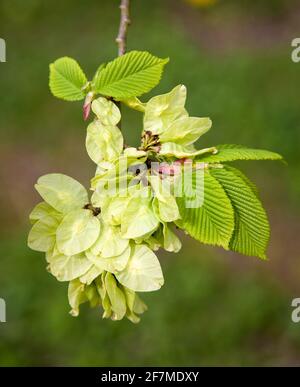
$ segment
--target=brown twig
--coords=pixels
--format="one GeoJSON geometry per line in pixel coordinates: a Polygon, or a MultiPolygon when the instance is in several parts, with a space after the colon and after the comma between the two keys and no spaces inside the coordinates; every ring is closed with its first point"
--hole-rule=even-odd
{"type": "Polygon", "coordinates": [[[121,11],[121,15],[119,31],[116,41],[118,45],[118,55],[120,56],[125,55],[126,51],[127,31],[130,24],[130,14],[129,10],[130,4],[130,0],[121,0],[121,4],[120,7],[121,11]]]}
{"type": "MultiPolygon", "coordinates": [[[[116,41],[118,45],[118,56],[122,56],[126,53],[127,35],[128,26],[129,26],[131,22],[130,19],[130,0],[121,0],[120,8],[121,12],[120,24],[119,28],[118,37],[117,35],[116,41]]],[[[117,102],[117,105],[121,112],[121,106],[120,102],[117,102]]],[[[119,124],[119,128],[121,131],[121,120],[119,124]]]]}

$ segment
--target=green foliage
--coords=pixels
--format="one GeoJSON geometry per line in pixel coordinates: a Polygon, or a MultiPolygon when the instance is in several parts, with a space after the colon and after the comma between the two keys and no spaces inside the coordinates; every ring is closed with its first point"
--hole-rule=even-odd
{"type": "Polygon", "coordinates": [[[248,148],[238,145],[221,145],[215,147],[218,151],[216,154],[208,155],[199,158],[200,161],[211,163],[227,162],[239,160],[282,160],[282,156],[276,153],[270,151],[258,149],[254,149],[248,148]]]}
{"type": "Polygon", "coordinates": [[[154,56],[147,52],[132,51],[108,63],[100,73],[95,82],[95,91],[103,95],[113,97],[116,99],[125,99],[138,96],[148,92],[159,83],[165,65],[170,60],[166,59],[161,59],[154,56]]]}
{"type": "Polygon", "coordinates": [[[165,283],[159,260],[154,252],[160,248],[170,252],[179,252],[181,243],[171,226],[176,225],[198,241],[265,259],[269,235],[269,226],[265,212],[259,200],[256,187],[239,171],[221,163],[238,160],[280,160],[281,156],[272,152],[233,145],[196,149],[195,142],[211,128],[212,123],[209,117],[190,117],[185,107],[186,87],[179,84],[168,93],[154,97],[144,104],[136,97],[149,91],[160,81],[164,66],[168,60],[160,59],[146,52],[133,51],[98,68],[92,82],[87,81],[77,62],[69,58],[61,58],[51,65],[50,86],[55,96],[70,100],[82,99],[89,92],[84,104],[85,114],[91,111],[96,115],[87,128],[86,143],[87,153],[97,165],[95,176],[91,180],[92,197],[89,199],[86,189],[72,178],[59,174],[51,174],[40,177],[35,187],[45,201],[35,207],[29,217],[33,225],[28,238],[28,245],[33,249],[45,252],[49,272],[59,280],[69,282],[69,300],[72,315],[79,315],[79,305],[87,301],[91,307],[103,307],[103,317],[119,321],[125,317],[135,323],[139,321],[139,315],[147,309],[136,293],[156,291],[165,283]],[[141,144],[138,148],[126,146],[118,125],[121,119],[121,112],[115,100],[123,100],[126,105],[144,114],[141,144]],[[103,96],[96,98],[97,93],[103,96]]]}
{"type": "Polygon", "coordinates": [[[74,59],[68,57],[64,57],[57,60],[52,64],[50,66],[50,78],[49,83],[50,89],[54,96],[69,101],[77,101],[82,99],[85,97],[84,88],[87,84],[87,79],[85,75],[79,65],[74,59]]]}
{"type": "Polygon", "coordinates": [[[177,225],[184,229],[190,235],[201,242],[207,244],[221,246],[226,249],[229,249],[229,244],[234,228],[234,214],[232,204],[221,185],[215,178],[211,171],[205,171],[202,190],[204,189],[202,198],[203,204],[194,208],[186,208],[186,200],[196,201],[199,194],[199,183],[198,186],[198,192],[196,191],[197,187],[197,178],[193,173],[193,184],[190,191],[186,190],[182,198],[178,198],[179,207],[182,219],[177,221],[177,225]]]}
{"type": "MultiPolygon", "coordinates": [[[[49,84],[52,94],[57,97],[69,101],[77,101],[83,99],[90,90],[93,94],[100,94],[106,97],[112,97],[116,100],[123,100],[134,101],[134,98],[148,92],[158,84],[161,78],[164,67],[170,59],[161,59],[145,51],[132,51],[120,57],[117,58],[112,61],[99,66],[93,78],[92,82],[88,82],[87,78],[77,62],[73,59],[68,57],[64,57],[57,59],[54,63],[50,65],[50,77],[49,84]]],[[[97,101],[105,104],[109,102],[104,99],[97,101]]],[[[135,108],[141,109],[138,103],[134,102],[135,108]]],[[[97,108],[94,103],[94,112],[97,108]]]]}
{"type": "Polygon", "coordinates": [[[253,192],[253,187],[247,184],[245,179],[241,177],[241,173],[232,168],[225,167],[222,169],[216,169],[212,170],[212,174],[220,183],[231,201],[235,214],[235,229],[230,244],[230,249],[246,255],[255,256],[266,259],[266,249],[268,244],[270,231],[267,216],[257,195],[257,193],[253,192]]]}

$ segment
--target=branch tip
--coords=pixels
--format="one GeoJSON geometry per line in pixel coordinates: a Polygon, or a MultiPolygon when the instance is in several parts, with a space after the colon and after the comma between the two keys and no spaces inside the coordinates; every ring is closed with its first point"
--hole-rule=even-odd
{"type": "Polygon", "coordinates": [[[118,45],[118,55],[121,56],[125,54],[126,50],[127,31],[128,27],[131,23],[130,17],[129,16],[129,12],[130,0],[121,0],[121,3],[119,7],[121,11],[121,15],[120,24],[118,35],[116,39],[116,41],[118,45]]]}

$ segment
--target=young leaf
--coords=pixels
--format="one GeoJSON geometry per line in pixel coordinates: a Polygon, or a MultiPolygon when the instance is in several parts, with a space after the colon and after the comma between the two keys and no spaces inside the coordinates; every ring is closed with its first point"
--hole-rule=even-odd
{"type": "Polygon", "coordinates": [[[59,98],[69,101],[76,101],[81,100],[85,97],[85,93],[83,89],[88,81],[84,73],[77,62],[73,59],[68,57],[63,57],[50,64],[50,76],[49,83],[50,89],[53,95],[59,98]]]}
{"type": "MultiPolygon", "coordinates": [[[[194,196],[187,192],[182,197],[178,197],[178,202],[182,219],[175,223],[186,231],[193,237],[203,243],[220,246],[229,249],[229,245],[234,227],[234,212],[230,201],[220,183],[206,170],[204,173],[204,201],[202,206],[195,208],[186,208],[186,200],[194,196]]],[[[196,188],[196,179],[193,177],[193,185],[189,188],[195,190],[196,188]]]]}
{"type": "Polygon", "coordinates": [[[242,179],[245,183],[247,185],[251,188],[253,193],[258,197],[259,197],[259,194],[257,186],[243,173],[238,169],[228,165],[226,165],[223,167],[227,169],[226,170],[232,171],[233,173],[242,179]]]}
{"type": "Polygon", "coordinates": [[[100,73],[95,82],[95,91],[106,96],[110,96],[120,100],[138,96],[148,92],[158,84],[161,78],[164,65],[170,60],[156,57],[147,52],[132,51],[108,63],[104,69],[100,73]]]}
{"type": "Polygon", "coordinates": [[[92,86],[94,90],[94,86],[97,81],[97,79],[98,79],[101,72],[105,67],[106,65],[106,63],[101,63],[103,64],[100,64],[96,71],[92,81],[92,86]]]}
{"type": "Polygon", "coordinates": [[[270,151],[258,149],[253,149],[240,146],[232,145],[221,145],[216,147],[219,153],[202,156],[198,158],[202,162],[217,163],[222,162],[226,162],[238,160],[282,160],[282,156],[276,153],[270,151]]]}
{"type": "Polygon", "coordinates": [[[235,173],[233,169],[229,169],[225,167],[224,169],[215,169],[211,172],[216,179],[221,183],[232,203],[235,213],[235,229],[230,244],[230,248],[234,251],[251,256],[256,256],[266,260],[266,249],[268,244],[270,233],[268,219],[260,201],[252,189],[238,173],[235,173]]]}

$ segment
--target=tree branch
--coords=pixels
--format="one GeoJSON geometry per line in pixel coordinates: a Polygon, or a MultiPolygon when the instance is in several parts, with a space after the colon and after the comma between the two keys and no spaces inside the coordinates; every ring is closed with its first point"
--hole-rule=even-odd
{"type": "MultiPolygon", "coordinates": [[[[116,39],[116,42],[118,46],[118,56],[122,56],[126,53],[127,35],[128,26],[129,26],[131,22],[130,19],[130,0],[121,0],[120,8],[121,12],[120,23],[118,35],[116,39]]],[[[120,102],[116,103],[120,110],[121,112],[121,106],[120,102]]],[[[120,120],[119,124],[119,128],[121,131],[122,126],[120,120]]],[[[124,147],[126,147],[125,144],[124,147]]]]}
{"type": "Polygon", "coordinates": [[[130,13],[129,9],[130,5],[130,0],[121,0],[121,4],[120,7],[121,11],[121,15],[119,31],[116,41],[118,45],[118,55],[120,56],[125,55],[126,51],[127,31],[130,24],[130,13]]]}

